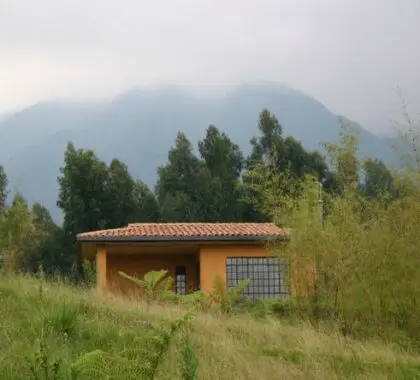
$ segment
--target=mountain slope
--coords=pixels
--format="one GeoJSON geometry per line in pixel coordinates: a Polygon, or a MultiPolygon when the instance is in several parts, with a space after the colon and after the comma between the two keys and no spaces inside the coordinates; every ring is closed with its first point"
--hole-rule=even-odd
{"type": "Polygon", "coordinates": [[[85,128],[90,121],[96,118],[98,113],[105,105],[93,103],[85,103],[45,102],[27,108],[13,115],[9,115],[3,119],[0,119],[0,162],[16,154],[21,149],[34,144],[39,143],[49,136],[57,132],[69,129],[74,130],[81,128],[85,128]]]}
{"type": "MultiPolygon", "coordinates": [[[[35,111],[30,109],[17,114],[0,123],[1,138],[0,143],[0,161],[5,165],[12,187],[19,189],[30,202],[39,201],[50,209],[55,219],[61,217],[55,205],[57,197],[57,179],[67,141],[72,141],[76,147],[93,149],[101,159],[108,161],[116,157],[127,163],[132,174],[153,187],[156,177],[156,167],[166,162],[168,150],[173,143],[177,132],[183,130],[194,144],[202,137],[208,125],[213,124],[225,132],[248,153],[250,147],[249,140],[258,133],[257,128],[258,116],[262,108],[267,107],[276,114],[282,124],[285,135],[292,135],[310,149],[320,149],[320,143],[337,139],[339,128],[338,117],[316,100],[300,92],[284,86],[264,83],[244,85],[215,100],[211,100],[195,97],[176,88],[141,89],[125,93],[110,103],[74,105],[40,104],[35,111]]],[[[390,160],[388,142],[362,129],[361,136],[360,153],[390,160]]]]}

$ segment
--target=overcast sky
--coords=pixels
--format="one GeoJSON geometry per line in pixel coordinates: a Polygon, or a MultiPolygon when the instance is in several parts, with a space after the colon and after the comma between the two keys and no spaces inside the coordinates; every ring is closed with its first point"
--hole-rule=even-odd
{"type": "Polygon", "coordinates": [[[170,84],[192,85],[213,91],[242,82],[260,80],[281,81],[314,96],[334,112],[346,115],[376,129],[396,116],[398,99],[394,91],[397,86],[401,87],[413,110],[420,112],[420,0],[136,0],[0,0],[0,114],[12,111],[42,100],[58,98],[107,98],[132,87],[141,85],[170,84]]]}

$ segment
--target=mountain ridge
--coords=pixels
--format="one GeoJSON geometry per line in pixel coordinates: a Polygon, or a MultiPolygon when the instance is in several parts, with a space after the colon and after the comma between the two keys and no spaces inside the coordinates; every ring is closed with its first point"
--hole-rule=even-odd
{"type": "MultiPolygon", "coordinates": [[[[133,176],[142,180],[152,187],[155,183],[157,167],[167,161],[168,150],[173,144],[178,131],[183,131],[194,145],[204,136],[205,130],[210,124],[215,125],[241,147],[245,154],[249,153],[249,140],[258,134],[258,115],[263,108],[268,108],[278,117],[285,135],[291,135],[302,142],[306,149],[321,150],[320,143],[338,139],[339,118],[315,98],[286,86],[270,83],[258,84],[248,83],[234,88],[226,93],[212,98],[195,96],[179,87],[139,88],[122,93],[111,101],[93,102],[41,103],[17,113],[0,122],[0,161],[5,167],[13,189],[17,189],[31,202],[39,202],[49,208],[55,220],[60,220],[60,213],[55,204],[57,197],[57,176],[63,163],[65,147],[70,140],[76,147],[93,149],[102,160],[108,162],[115,157],[125,162],[133,176]]],[[[389,162],[393,161],[387,139],[381,139],[360,126],[360,155],[364,156],[368,154],[389,162]]]]}

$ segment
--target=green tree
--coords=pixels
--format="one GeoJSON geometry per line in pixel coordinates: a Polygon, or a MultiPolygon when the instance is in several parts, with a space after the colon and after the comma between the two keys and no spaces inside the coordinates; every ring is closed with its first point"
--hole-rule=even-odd
{"type": "Polygon", "coordinates": [[[63,244],[61,229],[55,224],[46,208],[36,202],[30,210],[26,200],[18,193],[14,195],[11,206],[6,208],[2,219],[0,222],[0,248],[2,251],[2,257],[5,270],[11,272],[24,272],[35,273],[41,265],[46,273],[51,274],[57,271],[61,271],[61,273],[70,268],[69,258],[71,257],[63,244]]]}
{"type": "Polygon", "coordinates": [[[5,207],[6,203],[7,193],[8,179],[6,174],[2,165],[0,165],[0,213],[5,207]]]}
{"type": "Polygon", "coordinates": [[[106,192],[108,199],[106,204],[107,212],[107,228],[121,227],[131,222],[135,222],[138,215],[138,209],[140,206],[138,195],[139,190],[138,185],[130,174],[126,165],[117,159],[114,159],[109,166],[108,172],[108,176],[106,184],[106,192]]]}
{"type": "Polygon", "coordinates": [[[89,150],[75,150],[73,144],[69,143],[65,152],[64,167],[60,168],[61,175],[58,179],[59,185],[59,195],[57,204],[62,210],[64,214],[64,221],[63,226],[64,230],[70,237],[74,239],[78,233],[88,231],[105,228],[109,224],[106,213],[107,208],[106,204],[109,200],[107,189],[108,170],[106,165],[96,157],[93,151],[89,150]]]}
{"type": "Polygon", "coordinates": [[[28,271],[37,272],[41,267],[45,274],[50,275],[68,273],[73,263],[71,247],[65,244],[65,239],[62,229],[54,223],[48,210],[39,203],[35,203],[32,207],[32,221],[35,231],[36,239],[38,243],[33,249],[28,265],[28,271]]]}
{"type": "Polygon", "coordinates": [[[6,209],[0,230],[1,234],[0,240],[3,246],[2,255],[4,269],[9,272],[16,272],[26,270],[30,261],[33,248],[37,246],[38,242],[30,210],[26,201],[18,192],[13,198],[11,206],[6,209]]]}
{"type": "Polygon", "coordinates": [[[252,151],[247,161],[247,170],[243,176],[243,183],[245,198],[250,205],[248,211],[252,219],[269,219],[270,208],[262,206],[269,204],[276,207],[284,207],[278,203],[282,197],[297,196],[302,190],[302,180],[307,174],[312,176],[319,182],[323,182],[329,189],[333,182],[325,160],[319,152],[312,152],[305,150],[301,143],[292,137],[284,138],[282,128],[275,115],[265,109],[260,113],[258,128],[261,136],[251,139],[252,151]],[[276,197],[275,205],[265,199],[265,194],[271,194],[274,190],[281,197],[276,197]],[[267,192],[267,188],[273,190],[267,192]]]}
{"type": "Polygon", "coordinates": [[[146,184],[139,180],[137,180],[135,184],[134,190],[134,194],[136,206],[136,213],[135,220],[138,222],[158,222],[160,219],[160,209],[155,195],[149,188],[146,184]]]}
{"type": "Polygon", "coordinates": [[[387,166],[380,160],[376,159],[366,159],[363,163],[364,180],[361,186],[363,193],[367,196],[374,199],[378,199],[382,196],[395,196],[394,178],[391,172],[387,166]]]}
{"type": "Polygon", "coordinates": [[[65,165],[60,169],[61,173],[59,180],[59,195],[58,206],[64,211],[64,222],[63,227],[66,233],[74,239],[77,233],[98,229],[119,227],[137,221],[139,217],[145,220],[156,220],[158,216],[157,204],[153,195],[146,185],[140,181],[135,181],[130,174],[126,165],[117,159],[112,160],[109,167],[103,162],[90,150],[76,150],[73,145],[69,144],[65,153],[65,165]]]}
{"type": "MultiPolygon", "coordinates": [[[[155,197],[142,181],[135,181],[130,174],[126,165],[117,159],[112,160],[109,166],[99,159],[92,150],[76,149],[70,142],[65,152],[64,165],[60,170],[61,174],[58,179],[59,185],[59,198],[57,204],[62,210],[64,214],[64,221],[62,231],[53,233],[61,239],[64,247],[73,247],[77,233],[101,229],[120,227],[132,222],[141,221],[155,221],[159,219],[159,211],[155,197]]],[[[82,258],[79,251],[74,247],[73,251],[77,270],[82,274],[82,258]]],[[[57,243],[50,241],[46,250],[50,252],[57,243]]]]}
{"type": "Polygon", "coordinates": [[[5,172],[2,166],[0,164],[0,267],[1,269],[4,258],[4,246],[5,242],[4,241],[5,235],[4,231],[5,227],[4,219],[5,215],[7,191],[8,180],[5,172]]]}
{"type": "Polygon", "coordinates": [[[57,227],[52,218],[48,209],[39,203],[34,203],[32,207],[32,215],[34,227],[38,230],[45,231],[49,231],[57,227]]]}
{"type": "Polygon", "coordinates": [[[202,158],[205,162],[212,175],[228,180],[237,180],[242,172],[244,157],[238,145],[233,143],[225,133],[221,133],[213,124],[207,128],[205,138],[198,143],[199,151],[202,158]]]}
{"type": "Polygon", "coordinates": [[[259,116],[258,129],[261,136],[252,138],[250,142],[252,147],[252,151],[250,156],[247,160],[247,164],[248,168],[252,168],[256,165],[261,165],[265,167],[269,167],[274,164],[274,161],[280,159],[284,152],[283,148],[282,127],[275,115],[266,109],[263,109],[259,116]]]}
{"type": "Polygon", "coordinates": [[[194,155],[191,143],[183,133],[178,133],[174,147],[171,148],[168,155],[169,161],[167,165],[158,168],[158,178],[156,188],[157,199],[161,208],[161,214],[163,221],[179,222],[209,221],[215,219],[215,211],[213,207],[212,198],[217,192],[210,173],[204,162],[194,155]]]}
{"type": "Polygon", "coordinates": [[[314,175],[320,180],[326,177],[328,171],[328,167],[325,161],[319,152],[312,152],[305,150],[301,143],[292,137],[282,137],[283,130],[277,118],[269,110],[264,109],[260,114],[258,128],[261,136],[251,139],[252,150],[251,154],[247,161],[248,165],[248,169],[261,169],[273,174],[284,173],[288,173],[288,176],[295,178],[302,178],[306,174],[310,174],[314,175]]]}
{"type": "MultiPolygon", "coordinates": [[[[73,246],[78,233],[106,228],[111,224],[108,219],[110,214],[108,205],[109,199],[109,193],[107,190],[107,182],[109,175],[107,165],[99,160],[92,150],[76,150],[73,144],[69,143],[65,152],[64,161],[64,165],[60,170],[61,174],[58,179],[59,187],[59,195],[57,204],[63,212],[64,216],[63,228],[64,242],[65,246],[73,246]]],[[[74,247],[74,261],[79,274],[83,273],[82,260],[81,253],[74,247]]]]}
{"type": "Polygon", "coordinates": [[[210,173],[212,178],[207,180],[212,181],[212,186],[215,191],[212,198],[213,209],[216,211],[215,216],[218,221],[235,221],[242,218],[242,205],[239,201],[240,196],[239,189],[239,180],[242,170],[244,162],[243,155],[238,145],[233,143],[225,133],[221,133],[215,126],[212,125],[207,129],[205,138],[198,143],[199,151],[210,173]]]}
{"type": "Polygon", "coordinates": [[[320,153],[316,151],[311,152],[306,150],[301,143],[292,137],[287,137],[283,142],[284,149],[284,153],[277,153],[279,160],[276,166],[278,171],[283,172],[288,172],[295,178],[302,178],[307,174],[313,175],[319,180],[324,179],[328,174],[328,167],[324,159],[320,153]]]}
{"type": "Polygon", "coordinates": [[[313,174],[317,176],[319,180],[325,177],[328,169],[327,165],[319,152],[310,152],[306,150],[299,141],[292,137],[283,138],[283,129],[276,116],[266,109],[260,113],[258,128],[261,136],[251,139],[252,152],[248,160],[248,167],[253,168],[262,168],[273,173],[287,173],[294,178],[301,178],[306,174],[313,174]]]}
{"type": "Polygon", "coordinates": [[[173,193],[177,191],[188,193],[194,184],[197,173],[200,167],[200,161],[193,153],[192,145],[186,136],[186,135],[180,132],[176,137],[175,146],[170,149],[168,155],[168,164],[158,168],[158,173],[157,192],[159,200],[162,200],[167,193],[173,193]]]}
{"type": "Polygon", "coordinates": [[[359,180],[360,164],[357,157],[359,137],[359,130],[350,124],[342,120],[341,123],[341,128],[339,136],[339,141],[335,142],[331,142],[324,144],[329,158],[330,164],[334,172],[337,190],[341,193],[347,189],[357,189],[359,185],[359,180]]]}
{"type": "Polygon", "coordinates": [[[252,148],[251,153],[246,160],[246,169],[242,176],[242,182],[241,191],[245,206],[244,209],[244,221],[268,221],[270,217],[261,206],[262,188],[270,179],[271,175],[274,171],[274,156],[276,151],[281,151],[283,145],[282,132],[282,127],[275,115],[266,109],[263,109],[259,116],[258,127],[260,134],[258,137],[253,137],[250,142],[252,148]]]}

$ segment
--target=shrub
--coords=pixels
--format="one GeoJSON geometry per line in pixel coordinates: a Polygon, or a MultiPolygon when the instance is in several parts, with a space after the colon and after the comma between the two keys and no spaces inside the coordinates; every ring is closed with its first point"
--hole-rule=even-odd
{"type": "Polygon", "coordinates": [[[134,283],[140,287],[145,292],[146,301],[148,305],[154,301],[162,300],[172,300],[176,298],[174,293],[172,289],[173,287],[173,278],[167,275],[169,271],[165,270],[161,270],[159,271],[150,271],[144,275],[143,279],[135,278],[137,277],[130,276],[125,273],[120,271],[118,272],[119,276],[134,283]]]}
{"type": "MultiPolygon", "coordinates": [[[[276,173],[262,174],[267,181],[261,181],[260,190],[264,210],[270,212],[277,224],[289,227],[292,239],[285,245],[271,246],[273,255],[288,258],[291,264],[291,272],[289,288],[296,293],[293,310],[316,326],[326,321],[340,329],[344,335],[352,334],[357,337],[379,336],[399,343],[420,346],[420,302],[420,267],[418,263],[418,249],[420,242],[420,170],[413,171],[408,169],[395,174],[391,193],[383,191],[374,197],[369,197],[355,185],[360,165],[356,158],[357,148],[354,138],[343,135],[341,143],[328,145],[327,149],[331,156],[335,174],[340,183],[338,187],[322,194],[323,209],[320,209],[320,193],[318,179],[307,175],[301,182],[299,192],[285,197],[275,185],[279,180],[276,173]]],[[[286,314],[290,312],[289,303],[286,309],[284,304],[278,311],[286,314]]]]}
{"type": "Polygon", "coordinates": [[[231,312],[233,307],[238,303],[242,296],[243,292],[250,282],[249,280],[245,280],[239,281],[237,285],[233,289],[227,290],[225,281],[222,280],[220,276],[216,276],[214,280],[213,290],[210,294],[211,299],[220,307],[221,312],[227,314],[231,312]]]}
{"type": "MultiPolygon", "coordinates": [[[[74,374],[83,378],[96,379],[100,380],[105,378],[112,379],[137,379],[152,380],[155,378],[158,368],[169,348],[171,343],[177,332],[190,322],[193,313],[189,312],[170,323],[164,323],[137,341],[136,348],[122,351],[118,355],[109,353],[101,350],[94,350],[82,356],[73,364],[72,369],[74,374]]],[[[189,356],[187,365],[189,373],[193,370],[191,359],[189,356]]],[[[194,379],[189,376],[188,379],[194,379]]],[[[183,368],[187,366],[184,364],[183,368]]]]}

